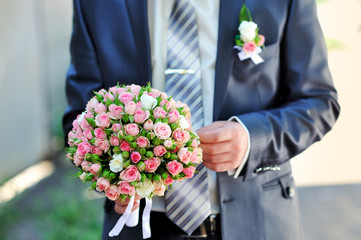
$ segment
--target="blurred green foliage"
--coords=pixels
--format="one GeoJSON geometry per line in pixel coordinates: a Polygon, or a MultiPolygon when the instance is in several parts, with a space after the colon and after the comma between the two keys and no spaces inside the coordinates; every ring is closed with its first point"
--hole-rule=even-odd
{"type": "Polygon", "coordinates": [[[71,170],[67,169],[65,171],[59,170],[53,175],[36,186],[17,197],[9,202],[0,205],[0,240],[50,240],[59,239],[76,240],[80,239],[93,240],[99,240],[101,236],[103,216],[103,198],[90,200],[84,194],[89,186],[81,183],[78,179],[74,179],[71,170]]]}

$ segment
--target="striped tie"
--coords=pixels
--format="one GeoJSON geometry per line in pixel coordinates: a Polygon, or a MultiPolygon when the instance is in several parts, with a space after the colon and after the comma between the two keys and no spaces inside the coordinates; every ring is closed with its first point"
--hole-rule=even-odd
{"type": "MultiPolygon", "coordinates": [[[[198,39],[198,29],[195,8],[186,0],[176,0],[172,11],[168,30],[167,51],[166,90],[167,94],[173,96],[173,98],[187,104],[191,108],[193,128],[197,129],[203,126],[203,108],[201,88],[200,69],[198,39]]],[[[187,179],[180,182],[175,182],[171,191],[167,192],[165,198],[165,202],[166,214],[169,218],[189,235],[210,215],[210,204],[208,187],[207,172],[206,168],[202,164],[197,167],[197,172],[192,179],[187,179]]]]}

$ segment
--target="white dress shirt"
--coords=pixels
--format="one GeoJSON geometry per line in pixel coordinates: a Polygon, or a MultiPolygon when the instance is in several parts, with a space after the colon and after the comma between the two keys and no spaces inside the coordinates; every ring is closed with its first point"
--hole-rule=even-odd
{"type": "MultiPolygon", "coordinates": [[[[219,4],[220,0],[189,0],[194,7],[197,15],[201,74],[202,95],[204,103],[212,103],[210,104],[203,104],[204,120],[204,124],[209,126],[213,121],[213,110],[216,60],[218,34],[219,4]]],[[[157,89],[163,91],[165,90],[165,76],[164,71],[167,67],[167,35],[169,18],[174,4],[174,0],[148,0],[148,16],[150,40],[152,68],[152,86],[157,89]]],[[[211,205],[211,210],[213,214],[220,212],[216,183],[216,173],[208,168],[208,177],[211,205]]],[[[164,197],[154,197],[152,210],[165,212],[164,197]]],[[[236,178],[239,174],[245,163],[248,158],[250,143],[250,139],[246,156],[237,170],[228,171],[228,174],[232,175],[236,178]]],[[[244,126],[238,118],[234,117],[230,119],[235,120],[244,126]]]]}

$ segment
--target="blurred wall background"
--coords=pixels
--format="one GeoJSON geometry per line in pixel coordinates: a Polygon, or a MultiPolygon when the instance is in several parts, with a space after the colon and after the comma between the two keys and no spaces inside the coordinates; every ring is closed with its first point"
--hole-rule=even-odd
{"type": "MultiPolygon", "coordinates": [[[[70,59],[68,50],[71,31],[72,7],[72,0],[54,0],[50,1],[40,0],[14,0],[3,2],[0,11],[0,85],[1,89],[0,100],[0,140],[1,144],[0,171],[0,183],[34,163],[42,159],[47,158],[50,153],[61,148],[62,141],[61,117],[65,108],[65,75],[70,59]]],[[[292,160],[294,168],[294,175],[299,185],[315,185],[353,183],[361,183],[361,157],[359,151],[360,147],[361,125],[359,121],[361,117],[361,93],[361,69],[360,65],[361,47],[361,2],[357,0],[348,0],[347,3],[339,0],[318,0],[318,9],[320,21],[328,44],[330,66],[336,87],[339,92],[339,99],[342,109],[341,115],[333,130],[320,142],[315,144],[309,149],[292,160]]]]}
{"type": "Polygon", "coordinates": [[[72,7],[72,0],[54,0],[50,1],[40,0],[14,0],[2,2],[0,9],[0,110],[0,134],[1,150],[0,165],[0,183],[34,163],[49,156],[55,150],[61,148],[62,141],[61,117],[65,108],[64,78],[69,61],[69,53],[68,48],[71,31],[72,7]]]}

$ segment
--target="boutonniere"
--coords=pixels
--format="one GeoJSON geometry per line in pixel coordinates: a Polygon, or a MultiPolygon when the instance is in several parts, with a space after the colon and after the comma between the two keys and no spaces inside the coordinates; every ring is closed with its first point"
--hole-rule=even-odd
{"type": "Polygon", "coordinates": [[[262,35],[258,34],[259,29],[257,24],[253,21],[249,9],[243,4],[242,8],[239,15],[239,28],[238,26],[239,34],[235,38],[235,44],[234,48],[239,51],[238,56],[241,61],[245,60],[249,58],[256,64],[262,63],[264,61],[259,55],[264,47],[265,37],[262,35]]]}

